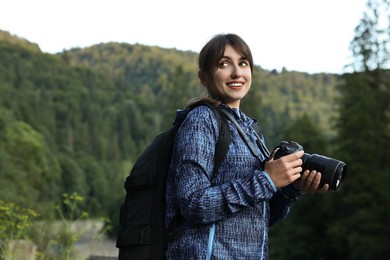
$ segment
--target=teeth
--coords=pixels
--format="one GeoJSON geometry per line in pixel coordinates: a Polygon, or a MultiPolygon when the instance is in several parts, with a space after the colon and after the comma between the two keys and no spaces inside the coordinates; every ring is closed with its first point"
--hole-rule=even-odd
{"type": "Polygon", "coordinates": [[[242,86],[242,84],[240,83],[231,83],[229,84],[228,85],[228,86],[237,87],[242,86]]]}

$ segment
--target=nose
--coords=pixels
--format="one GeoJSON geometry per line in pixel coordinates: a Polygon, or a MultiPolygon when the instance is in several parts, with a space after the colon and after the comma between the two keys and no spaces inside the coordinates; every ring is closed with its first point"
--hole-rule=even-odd
{"type": "Polygon", "coordinates": [[[232,72],[231,74],[232,78],[237,78],[241,77],[242,73],[242,68],[240,66],[236,65],[232,67],[232,72]]]}

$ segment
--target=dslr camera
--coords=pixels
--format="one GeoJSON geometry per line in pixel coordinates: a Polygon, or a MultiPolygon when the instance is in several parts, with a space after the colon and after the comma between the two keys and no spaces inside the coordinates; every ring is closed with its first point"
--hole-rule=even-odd
{"type": "MultiPolygon", "coordinates": [[[[335,191],[339,191],[341,188],[345,179],[347,170],[347,166],[344,162],[331,158],[322,155],[314,154],[309,154],[305,153],[301,158],[303,162],[302,166],[303,172],[307,170],[314,170],[321,173],[321,181],[319,187],[321,187],[325,184],[329,184],[329,189],[335,191]]],[[[283,141],[275,148],[276,152],[274,154],[274,160],[286,155],[291,154],[298,151],[303,151],[303,147],[297,143],[292,141],[283,141]]]]}

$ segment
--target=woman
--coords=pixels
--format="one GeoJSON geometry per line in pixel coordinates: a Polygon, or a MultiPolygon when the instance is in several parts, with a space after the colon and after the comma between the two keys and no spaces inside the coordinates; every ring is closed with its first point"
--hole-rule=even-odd
{"type": "MultiPolygon", "coordinates": [[[[240,135],[235,125],[229,121],[231,140],[227,154],[216,175],[212,178],[215,148],[219,129],[213,110],[206,106],[196,106],[185,118],[177,134],[167,187],[167,201],[166,222],[168,226],[174,219],[178,220],[177,235],[168,245],[166,253],[167,259],[268,259],[268,227],[286,216],[292,203],[304,192],[327,191],[328,185],[318,189],[321,177],[320,173],[306,171],[301,177],[302,151],[285,156],[277,160],[267,160],[265,153],[255,157],[240,135]],[[181,218],[174,217],[180,211],[181,218]]],[[[222,34],[214,37],[204,46],[199,55],[199,79],[207,89],[209,97],[198,99],[191,104],[207,103],[217,105],[233,115],[250,140],[256,143],[257,136],[254,130],[250,127],[254,120],[245,115],[239,108],[241,101],[247,94],[250,89],[252,80],[253,61],[250,49],[239,36],[232,34],[222,34]]],[[[259,140],[264,144],[264,139],[259,140]]]]}

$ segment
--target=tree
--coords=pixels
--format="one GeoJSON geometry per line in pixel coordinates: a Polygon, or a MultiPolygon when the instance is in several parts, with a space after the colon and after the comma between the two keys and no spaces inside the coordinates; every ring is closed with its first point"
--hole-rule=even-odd
{"type": "MultiPolygon", "coordinates": [[[[326,234],[328,219],[328,214],[325,205],[325,194],[309,194],[301,197],[299,201],[293,206],[288,218],[281,223],[271,228],[270,243],[271,252],[270,257],[276,259],[327,259],[326,254],[327,249],[325,245],[329,244],[326,234]]],[[[283,139],[296,141],[304,147],[305,152],[309,151],[314,153],[325,154],[328,149],[328,143],[325,137],[305,113],[284,130],[283,139]]]]}
{"type": "Polygon", "coordinates": [[[369,0],[366,11],[360,23],[356,28],[354,38],[350,45],[355,59],[355,72],[343,75],[345,83],[342,87],[342,96],[340,100],[340,116],[338,120],[338,156],[347,162],[348,168],[347,178],[342,192],[332,195],[332,206],[328,208],[332,217],[328,225],[327,234],[332,238],[329,246],[333,251],[333,257],[340,259],[374,259],[386,257],[390,252],[388,245],[390,241],[390,207],[390,192],[386,185],[390,179],[390,152],[388,148],[390,144],[390,71],[384,68],[389,60],[390,40],[390,27],[388,21],[386,27],[382,27],[384,19],[389,19],[390,1],[369,0]]]}
{"type": "Polygon", "coordinates": [[[59,178],[59,170],[54,158],[49,155],[49,151],[42,134],[36,131],[29,125],[23,122],[17,121],[8,122],[1,130],[0,140],[1,146],[0,153],[2,156],[0,168],[0,181],[3,191],[1,194],[1,198],[7,201],[13,201],[18,203],[23,206],[28,206],[33,205],[42,199],[42,193],[47,183],[55,180],[59,178]]]}
{"type": "Polygon", "coordinates": [[[367,71],[374,70],[382,68],[387,65],[390,60],[390,0],[369,0],[367,4],[368,9],[364,12],[363,17],[358,25],[355,29],[355,35],[350,45],[355,61],[353,64],[354,69],[360,71],[360,70],[367,71]]]}

